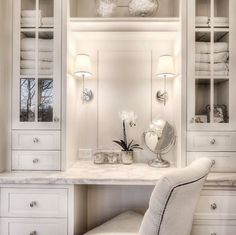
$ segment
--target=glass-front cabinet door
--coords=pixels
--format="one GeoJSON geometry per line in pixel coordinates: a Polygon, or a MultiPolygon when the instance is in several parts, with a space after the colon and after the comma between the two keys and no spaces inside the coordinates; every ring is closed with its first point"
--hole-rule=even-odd
{"type": "Polygon", "coordinates": [[[13,129],[60,129],[60,119],[61,71],[61,50],[56,49],[61,47],[61,0],[13,0],[14,13],[15,11],[13,22],[14,27],[13,54],[13,62],[14,66],[13,73],[13,96],[12,104],[13,110],[12,121],[13,129]]]}
{"type": "Polygon", "coordinates": [[[235,12],[236,8],[236,0],[190,0],[188,6],[188,43],[188,70],[187,81],[188,87],[187,92],[188,114],[188,130],[236,130],[236,50],[235,46],[236,36],[236,16],[235,12]]]}

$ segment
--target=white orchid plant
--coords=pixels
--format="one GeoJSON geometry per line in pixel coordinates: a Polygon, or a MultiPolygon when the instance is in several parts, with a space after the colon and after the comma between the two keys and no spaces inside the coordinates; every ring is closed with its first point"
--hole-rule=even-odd
{"type": "Polygon", "coordinates": [[[118,140],[113,140],[113,142],[119,145],[122,149],[122,151],[134,151],[134,149],[142,149],[139,144],[137,144],[133,143],[133,140],[129,142],[127,141],[126,126],[127,125],[129,125],[131,127],[136,126],[137,115],[132,111],[131,112],[125,111],[121,111],[120,113],[119,111],[119,116],[122,121],[123,131],[123,140],[117,141],[118,140]]]}

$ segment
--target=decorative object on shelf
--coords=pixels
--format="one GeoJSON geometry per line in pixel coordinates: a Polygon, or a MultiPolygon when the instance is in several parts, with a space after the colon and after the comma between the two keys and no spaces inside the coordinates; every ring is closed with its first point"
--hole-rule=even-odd
{"type": "Polygon", "coordinates": [[[119,159],[119,153],[115,152],[101,151],[100,152],[96,152],[94,155],[94,163],[97,164],[118,164],[120,162],[119,159]]]}
{"type": "Polygon", "coordinates": [[[207,115],[195,115],[195,118],[192,118],[191,123],[207,123],[208,118],[207,115]]]}
{"type": "Polygon", "coordinates": [[[118,141],[116,140],[112,141],[117,144],[122,148],[121,151],[122,151],[121,153],[122,163],[125,164],[132,164],[133,162],[133,154],[135,149],[142,149],[139,144],[137,144],[133,143],[133,140],[129,142],[128,142],[127,138],[126,129],[126,124],[127,124],[131,127],[136,126],[136,124],[137,114],[136,116],[134,112],[131,112],[123,111],[119,113],[120,119],[122,120],[123,132],[123,140],[118,141]]]}
{"type": "Polygon", "coordinates": [[[98,16],[103,17],[110,17],[114,16],[117,6],[117,0],[97,0],[96,3],[96,9],[98,16]]]}
{"type": "Polygon", "coordinates": [[[152,122],[148,131],[144,133],[144,141],[149,150],[158,155],[157,156],[157,157],[149,162],[149,165],[153,167],[162,168],[166,168],[170,166],[170,163],[162,158],[162,155],[168,153],[174,145],[175,143],[176,138],[174,129],[168,122],[161,119],[157,119],[152,122]]]}
{"type": "Polygon", "coordinates": [[[159,6],[159,1],[157,0],[131,0],[129,4],[129,13],[134,16],[141,17],[146,17],[154,15],[154,13],[158,10],[159,6]]]}
{"type": "Polygon", "coordinates": [[[164,90],[162,91],[157,91],[156,97],[158,101],[163,102],[165,106],[168,98],[168,94],[166,90],[166,82],[167,78],[171,78],[175,76],[174,68],[174,64],[173,57],[170,55],[163,55],[159,57],[157,72],[156,76],[164,79],[164,90]]]}
{"type": "MultiPolygon", "coordinates": [[[[228,123],[229,119],[228,115],[227,106],[225,105],[214,105],[214,115],[213,119],[214,118],[213,122],[216,123],[228,123]]],[[[209,104],[208,106],[207,104],[206,108],[208,116],[208,122],[210,122],[211,109],[209,104]]]]}
{"type": "Polygon", "coordinates": [[[76,59],[75,67],[76,65],[75,74],[76,76],[82,78],[83,80],[83,84],[82,99],[83,103],[91,101],[93,97],[93,93],[91,89],[85,88],[84,83],[85,78],[89,78],[92,77],[91,61],[89,55],[85,54],[77,54],[76,59]]]}

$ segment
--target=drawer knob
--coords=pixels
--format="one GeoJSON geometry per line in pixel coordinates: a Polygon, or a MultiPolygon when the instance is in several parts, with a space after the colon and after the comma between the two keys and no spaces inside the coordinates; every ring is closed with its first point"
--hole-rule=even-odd
{"type": "Polygon", "coordinates": [[[213,138],[210,142],[211,145],[214,145],[216,142],[215,138],[214,140],[213,138]]]}
{"type": "Polygon", "coordinates": [[[216,203],[212,203],[211,205],[211,209],[214,210],[218,209],[217,208],[217,204],[216,203]]]}
{"type": "Polygon", "coordinates": [[[33,142],[36,144],[37,143],[39,143],[39,138],[33,138],[33,142]]]}
{"type": "Polygon", "coordinates": [[[54,122],[58,123],[60,121],[59,117],[54,117],[53,121],[54,119],[54,122]]]}
{"type": "Polygon", "coordinates": [[[39,162],[39,159],[35,158],[37,159],[33,159],[33,163],[35,164],[39,162]]]}
{"type": "Polygon", "coordinates": [[[36,201],[32,201],[30,204],[31,209],[32,208],[36,206],[37,205],[36,201]]]}
{"type": "Polygon", "coordinates": [[[29,234],[32,235],[37,235],[36,231],[33,231],[29,234]]]}

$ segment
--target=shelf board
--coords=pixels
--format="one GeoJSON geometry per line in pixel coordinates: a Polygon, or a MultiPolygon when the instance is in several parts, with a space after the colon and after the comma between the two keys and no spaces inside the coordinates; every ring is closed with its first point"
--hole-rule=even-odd
{"type": "Polygon", "coordinates": [[[38,76],[34,75],[20,75],[20,78],[23,79],[36,78],[36,77],[40,79],[53,79],[53,76],[51,75],[36,75],[38,76]]]}
{"type": "Polygon", "coordinates": [[[134,17],[126,18],[102,18],[96,17],[98,18],[70,18],[70,27],[73,32],[105,32],[124,31],[128,32],[133,31],[153,31],[170,32],[174,32],[179,31],[180,25],[180,18],[173,18],[175,17],[169,18],[138,18],[134,17]]]}
{"type": "MultiPolygon", "coordinates": [[[[228,80],[229,78],[229,76],[213,76],[213,80],[214,79],[221,79],[228,80]]],[[[209,79],[209,81],[212,77],[210,76],[195,76],[196,81],[198,79],[209,79]]]]}

